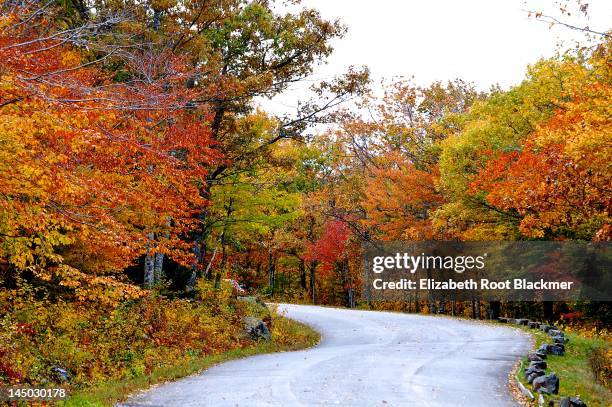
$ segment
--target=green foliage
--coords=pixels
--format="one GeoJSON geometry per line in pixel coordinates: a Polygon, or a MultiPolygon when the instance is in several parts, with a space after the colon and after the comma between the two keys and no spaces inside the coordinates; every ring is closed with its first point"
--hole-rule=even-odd
{"type": "Polygon", "coordinates": [[[452,198],[460,198],[465,193],[470,177],[477,173],[496,152],[506,152],[520,149],[526,136],[536,128],[539,123],[552,116],[556,108],[555,102],[562,94],[564,84],[569,81],[576,66],[570,61],[558,61],[553,59],[541,61],[530,68],[526,79],[518,86],[513,88],[507,92],[495,91],[485,100],[476,102],[462,120],[462,132],[443,141],[440,162],[441,179],[440,185],[444,192],[452,198]]]}

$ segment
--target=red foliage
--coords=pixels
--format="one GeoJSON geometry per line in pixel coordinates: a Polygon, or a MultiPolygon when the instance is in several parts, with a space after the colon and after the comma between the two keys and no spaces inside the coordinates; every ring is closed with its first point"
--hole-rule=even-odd
{"type": "Polygon", "coordinates": [[[560,315],[561,320],[568,321],[577,320],[581,319],[584,315],[582,312],[576,311],[575,312],[565,313],[560,315]]]}
{"type": "Polygon", "coordinates": [[[334,264],[338,261],[346,257],[347,253],[346,250],[350,235],[350,230],[346,223],[338,220],[331,220],[326,222],[323,233],[319,239],[313,244],[308,245],[305,255],[306,260],[311,261],[320,261],[322,270],[327,271],[331,270],[334,264]]]}
{"type": "Polygon", "coordinates": [[[19,372],[13,368],[9,362],[3,359],[7,352],[5,349],[0,348],[0,377],[4,376],[8,378],[10,382],[18,382],[22,379],[23,375],[19,372]]]}
{"type": "Polygon", "coordinates": [[[35,329],[31,323],[18,323],[17,325],[16,323],[17,332],[20,333],[24,334],[28,336],[33,336],[37,333],[35,329]]]}

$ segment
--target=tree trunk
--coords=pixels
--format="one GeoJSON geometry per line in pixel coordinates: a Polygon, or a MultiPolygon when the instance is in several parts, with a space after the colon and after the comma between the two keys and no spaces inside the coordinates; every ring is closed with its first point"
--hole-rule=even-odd
{"type": "Polygon", "coordinates": [[[216,290],[220,289],[221,273],[221,272],[215,274],[214,287],[216,290]]]}
{"type": "Polygon", "coordinates": [[[490,312],[490,316],[489,314],[490,319],[495,320],[500,316],[501,306],[501,302],[499,301],[490,301],[489,304],[490,312]]]}
{"type": "Polygon", "coordinates": [[[220,285],[221,276],[225,273],[225,269],[227,261],[226,250],[226,246],[228,227],[228,223],[231,215],[233,211],[233,199],[234,198],[230,197],[226,210],[226,215],[225,220],[221,234],[220,238],[221,252],[221,259],[218,272],[215,275],[215,288],[219,289],[220,285]]]}
{"type": "Polygon", "coordinates": [[[438,311],[439,314],[445,314],[446,312],[446,302],[444,297],[442,297],[439,302],[439,306],[438,311]]]}
{"type": "Polygon", "coordinates": [[[154,259],[154,283],[157,284],[161,283],[163,275],[163,266],[164,254],[159,252],[155,254],[154,259]]]}
{"type": "Polygon", "coordinates": [[[269,281],[270,295],[273,296],[275,292],[275,260],[271,250],[269,252],[269,281]]]}
{"type": "Polygon", "coordinates": [[[147,236],[148,240],[146,253],[144,263],[144,276],[143,280],[145,288],[152,288],[154,284],[154,274],[155,256],[153,252],[152,246],[154,243],[154,233],[149,233],[147,236]]]}
{"type": "Polygon", "coordinates": [[[345,303],[348,308],[353,308],[354,304],[354,295],[352,286],[352,282],[350,279],[349,273],[348,260],[344,259],[340,265],[341,278],[342,284],[345,291],[345,303]]]}
{"type": "Polygon", "coordinates": [[[201,241],[198,236],[193,243],[192,251],[194,254],[195,259],[192,265],[191,270],[191,274],[186,284],[186,291],[191,292],[195,289],[195,285],[197,277],[198,267],[202,260],[201,241]]]}
{"type": "Polygon", "coordinates": [[[206,267],[205,271],[205,275],[209,280],[212,279],[212,273],[211,271],[213,262],[214,262],[217,252],[217,247],[215,247],[212,254],[211,258],[206,267]]]}
{"type": "Polygon", "coordinates": [[[315,261],[311,261],[309,265],[310,277],[310,286],[312,303],[316,305],[317,300],[316,293],[316,272],[317,262],[315,261]]]}
{"type": "Polygon", "coordinates": [[[300,259],[300,286],[304,292],[307,288],[306,275],[306,266],[305,261],[304,259],[300,259]]]}
{"type": "MultiPolygon", "coordinates": [[[[162,282],[163,274],[163,263],[165,256],[162,252],[156,252],[154,262],[154,284],[159,284],[162,282]]],[[[166,223],[169,229],[171,228],[171,217],[166,217],[166,223]]],[[[164,235],[165,240],[170,238],[169,232],[165,232],[164,235]]]]}
{"type": "Polygon", "coordinates": [[[553,322],[553,303],[550,301],[544,301],[543,304],[543,310],[544,320],[549,323],[549,324],[553,322]]]}
{"type": "Polygon", "coordinates": [[[154,10],[153,19],[153,28],[155,31],[159,31],[161,24],[161,16],[162,12],[159,10],[154,10]]]}

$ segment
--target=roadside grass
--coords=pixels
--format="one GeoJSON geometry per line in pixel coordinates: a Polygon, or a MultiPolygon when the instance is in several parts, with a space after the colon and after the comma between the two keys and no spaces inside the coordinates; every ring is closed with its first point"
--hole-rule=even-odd
{"type": "Polygon", "coordinates": [[[121,381],[109,381],[95,387],[73,393],[67,400],[57,405],[65,407],[92,407],[111,406],[120,401],[124,400],[131,394],[141,390],[145,390],[154,385],[174,380],[198,373],[217,364],[232,360],[260,354],[299,350],[311,347],[317,344],[320,339],[320,334],[304,324],[277,315],[273,316],[272,341],[260,341],[246,347],[232,350],[226,352],[202,357],[194,356],[186,362],[171,366],[156,369],[151,374],[121,381]]]}
{"type": "MultiPolygon", "coordinates": [[[[565,332],[570,341],[565,345],[566,351],[564,356],[547,355],[547,368],[546,373],[556,373],[560,380],[559,395],[545,396],[546,402],[564,397],[579,395],[582,400],[590,407],[606,407],[612,404],[612,390],[597,382],[590,366],[589,355],[597,348],[609,349],[612,344],[601,338],[588,338],[565,332]]],[[[545,333],[538,330],[520,326],[521,329],[531,334],[534,339],[536,350],[542,343],[552,343],[552,339],[545,333]]],[[[522,370],[518,372],[518,378],[528,389],[533,388],[527,381],[522,370]]],[[[530,363],[525,356],[522,360],[524,369],[530,363]]],[[[537,394],[536,399],[533,405],[537,405],[537,394]]]]}

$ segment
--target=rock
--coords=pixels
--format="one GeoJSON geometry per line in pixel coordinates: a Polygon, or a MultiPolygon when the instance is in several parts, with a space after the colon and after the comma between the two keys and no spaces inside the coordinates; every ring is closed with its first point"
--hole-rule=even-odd
{"type": "Polygon", "coordinates": [[[527,355],[527,359],[530,361],[541,361],[545,358],[545,354],[543,359],[538,353],[530,353],[527,355]]]}
{"type": "Polygon", "coordinates": [[[553,335],[552,338],[555,343],[559,343],[563,344],[569,342],[569,338],[568,338],[561,333],[560,335],[553,335]]]}
{"type": "Polygon", "coordinates": [[[578,397],[565,397],[559,400],[559,407],[587,407],[587,404],[584,402],[578,397]]]}
{"type": "Polygon", "coordinates": [[[541,376],[545,374],[545,370],[540,368],[534,367],[530,367],[525,370],[525,376],[528,380],[529,378],[529,377],[535,374],[535,377],[537,377],[541,376]]]}
{"type": "Polygon", "coordinates": [[[568,339],[562,336],[553,336],[552,338],[554,343],[558,344],[562,344],[566,343],[567,340],[568,339]]]}
{"type": "Polygon", "coordinates": [[[547,368],[547,364],[545,361],[541,360],[542,361],[531,361],[528,367],[528,368],[532,368],[533,367],[545,370],[547,368]]]}
{"type": "Polygon", "coordinates": [[[244,322],[245,330],[253,339],[258,340],[262,339],[265,340],[271,340],[271,334],[268,328],[262,319],[254,317],[244,317],[243,322],[244,322]]]}
{"type": "Polygon", "coordinates": [[[63,368],[56,366],[55,366],[51,368],[51,372],[53,372],[60,382],[65,382],[69,383],[70,381],[70,377],[67,371],[63,368]]]}
{"type": "Polygon", "coordinates": [[[556,344],[542,344],[538,349],[536,353],[543,353],[555,355],[564,355],[565,349],[564,345],[559,343],[554,343],[556,344]]]}
{"type": "Polygon", "coordinates": [[[503,323],[508,323],[508,318],[502,317],[498,317],[498,322],[503,323]]]}
{"type": "Polygon", "coordinates": [[[559,335],[564,336],[564,333],[561,331],[557,329],[551,329],[547,332],[550,337],[559,335]]]}
{"type": "Polygon", "coordinates": [[[535,379],[545,374],[545,372],[541,370],[539,370],[532,373],[527,376],[527,382],[530,384],[532,384],[535,379]]]}
{"type": "Polygon", "coordinates": [[[547,333],[548,332],[552,329],[554,329],[554,327],[546,324],[540,324],[540,330],[547,333]]]}
{"type": "Polygon", "coordinates": [[[528,327],[531,329],[535,329],[539,327],[540,323],[541,322],[536,322],[530,321],[532,322],[528,322],[528,327]]]}
{"type": "Polygon", "coordinates": [[[529,321],[530,320],[524,319],[518,319],[516,320],[519,325],[523,325],[527,326],[529,321]]]}
{"type": "Polygon", "coordinates": [[[548,353],[555,355],[563,356],[565,352],[565,348],[563,344],[555,343],[557,344],[552,345],[548,345],[548,353]]]}
{"type": "Polygon", "coordinates": [[[587,404],[578,397],[571,397],[570,400],[571,406],[574,407],[587,407],[587,404]]]}
{"type": "Polygon", "coordinates": [[[549,345],[545,344],[542,344],[538,349],[536,353],[547,354],[549,353],[549,345]]]}
{"type": "Polygon", "coordinates": [[[559,380],[556,374],[552,373],[553,374],[545,375],[535,378],[533,381],[533,391],[536,392],[546,394],[558,394],[559,388],[559,380]]]}
{"type": "Polygon", "coordinates": [[[272,329],[272,320],[271,316],[270,311],[266,304],[257,297],[253,296],[246,296],[242,297],[237,297],[237,300],[245,304],[245,312],[247,316],[252,317],[258,318],[262,319],[267,326],[268,330],[272,329]]]}
{"type": "Polygon", "coordinates": [[[537,350],[535,353],[535,355],[536,355],[542,359],[546,359],[547,355],[546,357],[546,352],[542,352],[541,350],[537,350]]]}

